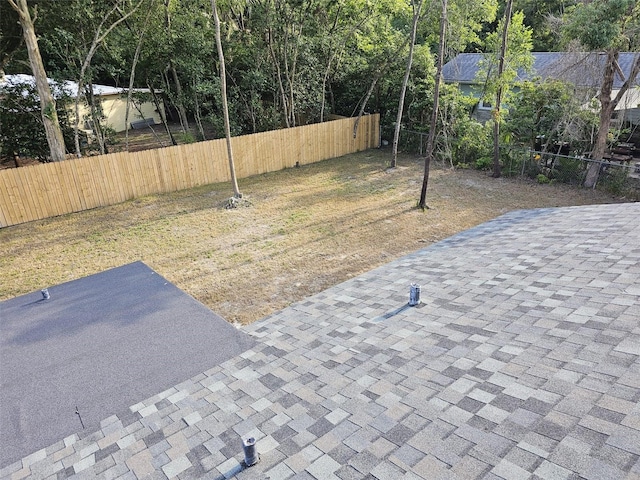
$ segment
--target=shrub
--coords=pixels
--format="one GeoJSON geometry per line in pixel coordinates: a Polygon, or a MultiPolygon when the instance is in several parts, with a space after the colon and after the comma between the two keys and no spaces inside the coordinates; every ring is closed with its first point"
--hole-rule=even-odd
{"type": "Polygon", "coordinates": [[[493,165],[493,159],[485,156],[486,157],[481,157],[477,159],[474,163],[476,169],[481,170],[489,170],[493,165]]]}
{"type": "Polygon", "coordinates": [[[605,190],[613,195],[619,196],[623,196],[627,193],[628,187],[628,174],[627,169],[613,166],[603,171],[600,176],[599,185],[605,190]]]}
{"type": "MultiPolygon", "coordinates": [[[[46,161],[50,153],[40,111],[40,104],[35,85],[27,82],[3,85],[0,91],[1,100],[0,105],[0,156],[13,156],[14,152],[22,156],[35,158],[42,162],[46,161]]],[[[65,107],[70,103],[70,98],[56,91],[56,109],[66,145],[67,151],[71,151],[73,147],[73,131],[68,120],[68,113],[65,107]]]]}
{"type": "Polygon", "coordinates": [[[539,184],[546,184],[550,183],[550,179],[545,175],[541,173],[536,176],[536,179],[539,184]]]}

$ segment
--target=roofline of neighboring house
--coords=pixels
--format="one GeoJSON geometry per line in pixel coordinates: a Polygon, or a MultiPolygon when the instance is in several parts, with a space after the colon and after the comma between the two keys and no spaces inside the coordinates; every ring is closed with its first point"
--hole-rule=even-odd
{"type": "MultiPolygon", "coordinates": [[[[537,75],[544,80],[552,78],[563,79],[580,87],[599,87],[601,75],[600,73],[601,67],[582,62],[589,56],[600,55],[592,52],[532,52],[534,59],[533,73],[519,72],[520,80],[533,80],[537,75]]],[[[443,66],[443,77],[446,83],[455,83],[469,85],[481,85],[483,81],[476,79],[479,69],[479,63],[485,54],[481,53],[461,53],[448,62],[443,66]]],[[[640,53],[636,52],[620,52],[621,67],[627,73],[631,68],[632,64],[640,53]]],[[[622,78],[617,74],[614,83],[614,89],[619,89],[622,83],[622,78]]],[[[640,76],[637,76],[634,86],[640,87],[640,76]]]]}
{"type": "MultiPolygon", "coordinates": [[[[0,81],[0,87],[5,84],[20,84],[27,83],[35,88],[35,80],[32,75],[24,74],[5,74],[0,81]]],[[[78,83],[76,82],[67,80],[63,81],[58,81],[48,78],[47,80],[52,87],[56,87],[73,98],[76,98],[78,90],[78,83]]],[[[93,84],[93,91],[94,95],[103,97],[108,96],[125,94],[130,90],[127,88],[123,88],[97,84],[93,84]]],[[[132,88],[133,93],[151,93],[150,89],[146,88],[132,88]]],[[[158,93],[161,93],[161,90],[153,90],[158,93]]]]}

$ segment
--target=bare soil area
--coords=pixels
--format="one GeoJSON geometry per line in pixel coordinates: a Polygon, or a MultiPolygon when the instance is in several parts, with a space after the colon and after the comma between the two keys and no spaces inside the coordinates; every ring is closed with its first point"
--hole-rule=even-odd
{"type": "Polygon", "coordinates": [[[241,180],[240,187],[250,205],[226,210],[223,206],[232,193],[229,184],[216,184],[181,192],[138,199],[123,204],[0,229],[0,299],[5,299],[132,262],[139,259],[230,322],[249,323],[331,286],[511,210],[615,202],[614,198],[594,191],[555,185],[540,185],[519,180],[489,178],[485,172],[432,168],[428,197],[429,209],[423,212],[416,207],[422,180],[423,161],[413,156],[400,156],[397,169],[386,169],[391,151],[382,149],[363,152],[328,161],[241,180]]]}

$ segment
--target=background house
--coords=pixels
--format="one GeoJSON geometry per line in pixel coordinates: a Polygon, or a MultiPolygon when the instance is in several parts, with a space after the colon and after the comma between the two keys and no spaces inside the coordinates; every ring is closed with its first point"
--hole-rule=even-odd
{"type": "MultiPolygon", "coordinates": [[[[104,118],[103,125],[117,132],[126,131],[126,123],[125,123],[127,96],[128,89],[93,84],[93,95],[99,100],[104,118]]],[[[137,101],[135,106],[131,104],[129,116],[129,123],[144,122],[153,124],[161,123],[160,115],[150,97],[149,100],[141,102],[137,101]]],[[[75,99],[78,89],[78,83],[70,81],[58,82],[49,80],[55,95],[64,93],[75,99]]],[[[3,79],[3,83],[10,84],[25,84],[36,85],[33,76],[22,74],[6,75],[3,79]]],[[[83,101],[80,104],[80,128],[84,130],[91,130],[91,113],[87,102],[83,101]]],[[[146,88],[137,88],[132,91],[138,94],[150,94],[150,90],[146,88]]],[[[71,104],[71,116],[75,117],[74,108],[71,104]]]]}
{"type": "MultiPolygon", "coordinates": [[[[603,70],[606,58],[604,54],[579,52],[532,52],[534,62],[530,72],[519,71],[517,81],[555,79],[574,84],[576,88],[584,93],[586,98],[592,98],[596,96],[602,82],[603,70]]],[[[490,119],[491,106],[482,101],[485,81],[479,74],[482,60],[487,57],[480,53],[462,53],[443,66],[443,78],[446,83],[457,84],[463,94],[477,98],[478,103],[474,111],[474,117],[483,121],[490,119]]],[[[640,77],[636,79],[634,88],[630,89],[616,108],[618,122],[626,121],[636,125],[640,123],[640,77]]],[[[637,53],[627,52],[620,54],[618,61],[621,70],[625,77],[629,74],[637,53]]],[[[620,73],[615,74],[612,97],[616,96],[624,81],[620,73]]]]}

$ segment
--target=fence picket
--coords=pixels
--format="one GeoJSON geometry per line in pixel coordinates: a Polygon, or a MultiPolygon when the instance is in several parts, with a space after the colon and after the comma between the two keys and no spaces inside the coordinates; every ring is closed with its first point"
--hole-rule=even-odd
{"type": "MultiPolygon", "coordinates": [[[[212,183],[230,181],[230,176],[225,139],[217,139],[199,143],[175,146],[136,152],[122,152],[12,169],[0,170],[0,228],[40,219],[118,203],[142,196],[179,190],[212,183]]],[[[241,178],[292,167],[298,162],[303,165],[378,146],[379,114],[366,116],[361,119],[356,140],[352,138],[354,119],[344,118],[323,123],[240,136],[232,138],[237,177],[241,178]]]]}

